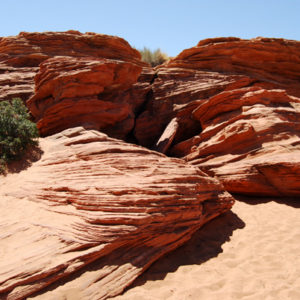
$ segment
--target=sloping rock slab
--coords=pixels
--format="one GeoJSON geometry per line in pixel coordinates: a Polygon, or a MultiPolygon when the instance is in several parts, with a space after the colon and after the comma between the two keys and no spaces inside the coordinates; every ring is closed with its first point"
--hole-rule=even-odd
{"type": "Polygon", "coordinates": [[[153,262],[166,253],[178,247],[190,238],[193,233],[207,221],[230,209],[234,200],[216,180],[207,176],[195,166],[187,165],[182,159],[170,158],[158,153],[108,137],[102,133],[77,127],[40,140],[44,155],[27,170],[1,178],[0,189],[1,233],[0,246],[0,299],[22,299],[105,299],[120,293],[153,262]]]}
{"type": "Polygon", "coordinates": [[[213,176],[218,176],[228,192],[247,195],[278,196],[276,197],[286,196],[295,197],[300,195],[300,99],[287,95],[284,90],[267,90],[251,87],[222,93],[205,101],[193,112],[193,116],[200,121],[204,129],[200,135],[178,145],[177,150],[185,148],[192,152],[186,155],[186,160],[198,166],[204,171],[213,176]]]}

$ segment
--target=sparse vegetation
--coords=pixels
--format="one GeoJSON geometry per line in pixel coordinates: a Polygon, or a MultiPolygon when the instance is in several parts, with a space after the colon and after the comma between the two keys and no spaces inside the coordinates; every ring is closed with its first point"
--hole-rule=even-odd
{"type": "Polygon", "coordinates": [[[0,104],[0,173],[4,173],[8,162],[21,158],[28,146],[33,145],[37,145],[38,130],[35,123],[31,122],[29,119],[29,114],[27,109],[23,103],[21,99],[16,98],[11,101],[1,101],[0,104]]]}
{"type": "Polygon", "coordinates": [[[156,51],[151,51],[149,48],[145,47],[144,46],[143,50],[139,50],[141,54],[142,58],[142,61],[149,63],[152,67],[154,67],[161,64],[165,62],[169,59],[168,55],[164,53],[159,49],[154,50],[156,51]]]}

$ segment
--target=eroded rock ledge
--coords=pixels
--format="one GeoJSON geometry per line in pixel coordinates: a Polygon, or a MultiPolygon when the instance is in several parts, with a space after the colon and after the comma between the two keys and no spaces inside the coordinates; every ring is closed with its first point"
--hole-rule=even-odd
{"type": "Polygon", "coordinates": [[[153,148],[173,156],[183,157],[190,163],[196,165],[212,176],[218,177],[229,192],[257,196],[287,196],[296,197],[300,195],[300,86],[300,42],[280,39],[259,38],[251,40],[243,40],[236,38],[219,38],[200,41],[197,46],[186,50],[157,70],[157,77],[152,85],[153,95],[146,109],[137,120],[135,130],[137,139],[142,145],[153,148]]]}
{"type": "Polygon", "coordinates": [[[176,248],[189,239],[192,234],[206,222],[231,208],[234,200],[217,180],[211,178],[194,166],[186,164],[182,159],[169,158],[161,154],[111,138],[102,133],[77,127],[43,139],[41,145],[44,152],[43,158],[27,170],[1,180],[0,186],[1,202],[1,247],[0,298],[11,299],[23,299],[31,295],[35,299],[60,299],[75,290],[80,299],[102,299],[119,294],[127,286],[153,262],[166,253],[176,248]],[[61,285],[45,287],[59,280],[61,285]],[[44,289],[40,297],[35,293],[44,289]]]}

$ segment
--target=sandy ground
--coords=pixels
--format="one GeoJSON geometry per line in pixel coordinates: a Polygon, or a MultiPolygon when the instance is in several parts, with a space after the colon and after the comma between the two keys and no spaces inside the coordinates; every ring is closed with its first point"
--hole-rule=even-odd
{"type": "Polygon", "coordinates": [[[257,201],[237,201],[232,211],[212,221],[200,230],[189,243],[155,263],[150,269],[137,279],[132,288],[128,289],[123,295],[113,298],[115,300],[141,300],[168,299],[219,300],[230,299],[265,300],[274,299],[282,300],[291,299],[300,300],[300,202],[288,201],[279,203],[270,199],[264,203],[257,201]]]}
{"type": "MultiPolygon", "coordinates": [[[[250,200],[237,201],[232,210],[207,224],[200,230],[193,237],[188,243],[152,265],[123,295],[113,298],[113,300],[162,300],[166,299],[179,300],[191,299],[196,300],[229,300],[234,299],[257,300],[275,300],[300,299],[300,201],[288,201],[280,202],[270,199],[264,202],[254,199],[250,200]]],[[[4,185],[0,183],[0,188],[11,191],[17,185],[17,175],[19,171],[30,165],[30,160],[23,166],[18,165],[10,167],[13,171],[17,172],[9,175],[4,185]]],[[[68,299],[77,299],[72,294],[68,299]]]]}

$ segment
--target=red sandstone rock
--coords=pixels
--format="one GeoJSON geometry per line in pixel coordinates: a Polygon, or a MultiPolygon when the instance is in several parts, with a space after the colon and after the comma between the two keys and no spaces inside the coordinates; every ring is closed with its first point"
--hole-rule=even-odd
{"type": "Polygon", "coordinates": [[[29,97],[33,95],[34,89],[34,77],[38,69],[33,67],[31,68],[15,68],[5,65],[0,62],[0,100],[9,100],[13,98],[18,97],[26,101],[29,97]]]}
{"type": "Polygon", "coordinates": [[[167,66],[172,68],[177,67],[198,70],[207,70],[225,73],[237,73],[247,75],[261,80],[274,82],[280,85],[287,84],[297,86],[299,82],[300,64],[299,47],[299,42],[290,40],[263,38],[259,38],[248,40],[244,40],[236,38],[217,38],[200,41],[197,46],[183,51],[175,58],[170,61],[167,66]]]}
{"type": "Polygon", "coordinates": [[[135,129],[135,135],[140,144],[150,147],[156,144],[162,133],[173,118],[178,116],[179,130],[175,139],[175,143],[181,141],[181,135],[191,137],[201,132],[201,128],[200,123],[196,120],[191,118],[191,113],[199,104],[201,100],[216,94],[224,90],[229,86],[233,84],[237,85],[246,85],[252,82],[248,77],[238,75],[236,76],[229,76],[214,72],[205,72],[186,69],[168,68],[163,67],[157,70],[156,77],[152,85],[152,92],[151,97],[148,101],[146,110],[138,117],[135,129]]]}
{"type": "Polygon", "coordinates": [[[205,40],[154,71],[140,62],[139,54],[122,39],[92,34],[81,34],[73,31],[65,33],[21,34],[17,37],[0,38],[0,99],[20,94],[24,100],[33,93],[33,77],[37,71],[35,94],[28,103],[43,135],[78,125],[100,128],[109,135],[139,142],[143,145],[186,159],[168,158],[159,153],[112,139],[96,131],[86,131],[82,128],[70,129],[42,140],[44,157],[27,170],[3,179],[0,184],[1,228],[0,297],[7,299],[24,299],[30,295],[34,298],[47,299],[71,298],[75,295],[81,299],[103,299],[118,294],[155,260],[183,243],[204,223],[231,207],[233,200],[218,181],[207,176],[200,169],[217,178],[233,193],[264,196],[300,196],[300,133],[299,42],[274,39],[258,39],[247,41],[234,38],[224,38],[205,40]]]}
{"type": "Polygon", "coordinates": [[[87,125],[94,128],[104,130],[118,125],[119,130],[113,135],[123,139],[131,131],[134,125],[135,111],[137,106],[141,105],[141,101],[134,102],[126,96],[126,91],[136,82],[142,70],[140,66],[132,63],[118,60],[86,58],[73,58],[64,56],[49,59],[40,65],[40,70],[35,79],[36,85],[36,91],[34,96],[28,100],[27,104],[36,121],[41,135],[43,136],[55,133],[68,128],[80,125],[87,125]]]}
{"type": "Polygon", "coordinates": [[[36,67],[42,62],[49,58],[56,56],[85,57],[116,59],[121,59],[137,63],[141,63],[140,59],[140,55],[138,51],[130,47],[127,41],[121,38],[102,34],[88,33],[83,34],[77,31],[69,31],[65,32],[55,32],[33,33],[22,32],[17,36],[0,38],[0,61],[10,66],[19,67],[36,67]]]}
{"type": "Polygon", "coordinates": [[[0,101],[10,99],[13,97],[20,97],[25,101],[34,94],[34,77],[38,70],[39,64],[50,58],[57,56],[78,57],[89,57],[95,59],[103,59],[101,58],[121,60],[142,66],[146,65],[140,61],[140,55],[138,51],[134,49],[124,40],[118,37],[92,33],[88,33],[82,34],[76,31],[70,31],[66,32],[21,33],[17,36],[6,37],[0,38],[0,101]]]}
{"type": "Polygon", "coordinates": [[[124,40],[118,37],[90,33],[82,34],[76,31],[66,32],[22,33],[15,37],[0,38],[0,100],[5,100],[20,96],[25,102],[30,98],[28,105],[42,135],[49,135],[74,126],[83,125],[103,130],[112,136],[125,139],[133,129],[135,122],[135,114],[139,112],[146,98],[150,83],[152,71],[140,59],[140,53],[134,49],[124,40]],[[138,80],[143,67],[143,76],[138,80]]]}
{"type": "Polygon", "coordinates": [[[41,140],[41,145],[44,153],[41,159],[25,171],[1,179],[0,186],[1,231],[0,292],[0,299],[62,299],[76,297],[82,299],[104,299],[119,294],[127,286],[153,262],[166,253],[174,249],[189,239],[193,233],[206,222],[232,207],[233,199],[215,179],[209,177],[197,168],[180,159],[170,158],[158,153],[114,139],[96,131],[87,131],[80,127],[67,130],[41,140]]]}
{"type": "Polygon", "coordinates": [[[300,42],[277,39],[266,39],[242,40],[235,38],[218,38],[199,42],[198,46],[184,51],[168,63],[157,70],[157,77],[152,85],[153,95],[144,112],[137,119],[135,133],[141,144],[152,147],[165,137],[175,118],[179,127],[168,136],[173,140],[162,151],[174,156],[183,157],[189,162],[198,166],[207,173],[220,179],[228,191],[239,194],[273,196],[300,196],[299,146],[300,129],[299,125],[300,115],[299,99],[300,95],[299,81],[300,77],[300,42]]]}
{"type": "Polygon", "coordinates": [[[199,119],[204,130],[199,136],[174,147],[173,152],[189,149],[186,158],[190,162],[199,166],[209,174],[216,176],[221,180],[227,190],[233,193],[266,196],[300,196],[300,122],[300,98],[288,96],[283,90],[267,90],[255,88],[246,88],[228,92],[224,92],[206,101],[194,111],[194,117],[199,119]]]}

